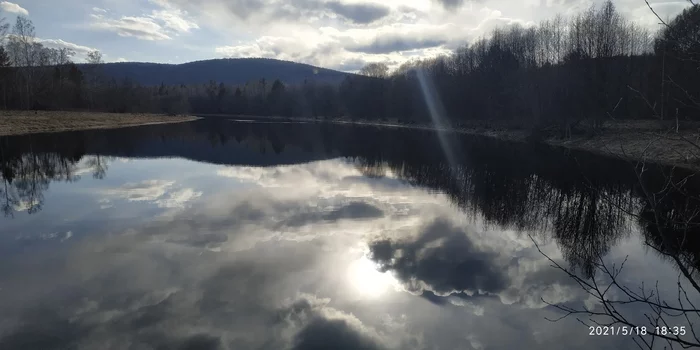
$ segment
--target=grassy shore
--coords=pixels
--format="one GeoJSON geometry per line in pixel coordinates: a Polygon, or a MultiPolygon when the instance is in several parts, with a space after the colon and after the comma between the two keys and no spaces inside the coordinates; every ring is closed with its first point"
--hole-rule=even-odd
{"type": "Polygon", "coordinates": [[[683,124],[676,130],[672,122],[668,123],[661,123],[657,121],[631,121],[629,122],[608,122],[600,133],[589,137],[577,136],[567,140],[552,138],[545,140],[550,145],[561,146],[574,149],[579,149],[622,158],[631,161],[637,161],[641,159],[660,164],[679,167],[700,172],[700,124],[687,122],[683,124]]]}
{"type": "Polygon", "coordinates": [[[39,133],[55,132],[77,130],[117,128],[153,124],[182,122],[195,120],[198,118],[191,116],[174,116],[128,113],[123,114],[91,112],[45,111],[1,111],[0,116],[0,136],[39,133]]]}

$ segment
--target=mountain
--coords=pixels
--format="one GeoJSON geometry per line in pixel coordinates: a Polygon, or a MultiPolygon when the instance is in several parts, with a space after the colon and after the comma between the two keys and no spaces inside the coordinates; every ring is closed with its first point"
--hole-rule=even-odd
{"type": "Polygon", "coordinates": [[[101,66],[101,74],[109,78],[115,78],[118,82],[127,78],[142,85],[159,85],[163,83],[167,85],[176,85],[183,84],[187,85],[208,83],[213,80],[219,83],[241,85],[253,80],[257,81],[263,78],[271,82],[278,78],[286,84],[298,84],[308,80],[319,82],[338,84],[350,73],[346,73],[299,63],[263,58],[238,58],[234,59],[216,59],[177,64],[139,63],[135,62],[113,63],[108,63],[101,66]]]}

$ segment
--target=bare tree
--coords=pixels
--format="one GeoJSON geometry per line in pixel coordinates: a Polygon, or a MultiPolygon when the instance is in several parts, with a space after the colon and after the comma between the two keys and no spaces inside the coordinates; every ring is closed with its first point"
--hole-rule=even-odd
{"type": "Polygon", "coordinates": [[[97,50],[93,51],[88,52],[87,57],[87,63],[93,65],[98,65],[104,63],[101,52],[97,50]]]}
{"type": "Polygon", "coordinates": [[[30,20],[22,16],[18,16],[11,35],[9,38],[8,48],[9,54],[14,66],[18,67],[24,79],[25,103],[25,108],[28,109],[32,107],[33,88],[35,68],[39,60],[37,49],[37,43],[35,41],[35,28],[30,20]]]}
{"type": "MultiPolygon", "coordinates": [[[[553,267],[564,272],[572,279],[597,303],[598,307],[563,305],[544,302],[562,312],[562,316],[554,321],[571,316],[587,326],[606,329],[626,329],[635,332],[630,334],[639,348],[679,348],[700,347],[700,329],[696,329],[700,319],[700,255],[698,248],[700,229],[700,197],[688,191],[686,187],[690,179],[698,176],[698,172],[682,172],[675,168],[663,171],[661,184],[654,186],[647,181],[652,166],[646,161],[650,147],[661,139],[669,139],[689,145],[691,149],[700,150],[700,145],[695,140],[678,133],[678,121],[675,127],[656,135],[630,165],[634,169],[638,184],[641,211],[626,213],[638,222],[644,244],[674,266],[678,273],[674,295],[661,293],[658,281],[632,286],[624,275],[626,260],[615,262],[610,261],[602,254],[593,257],[593,269],[583,275],[551,258],[540,250],[538,243],[533,240],[539,251],[549,260],[553,267]],[[639,330],[644,329],[643,335],[639,330]]],[[[676,86],[674,101],[685,97],[690,105],[695,102],[691,93],[670,77],[665,64],[666,56],[674,55],[682,64],[675,65],[676,73],[691,75],[698,67],[694,58],[699,53],[700,43],[697,39],[697,18],[700,9],[694,4],[671,23],[667,23],[657,16],[664,28],[655,45],[657,52],[664,60],[661,70],[662,83],[661,112],[638,90],[628,87],[640,96],[653,115],[662,119],[664,114],[663,102],[668,98],[663,85],[667,83],[676,86]]],[[[599,31],[595,55],[604,55],[629,52],[631,54],[649,47],[648,33],[641,31],[636,35],[622,32],[623,38],[614,39],[599,31]]],[[[612,23],[618,20],[609,16],[606,8],[600,16],[600,21],[612,23]]],[[[621,150],[623,160],[634,159],[621,150]]],[[[651,11],[656,15],[655,10],[647,3],[651,11]]],[[[669,152],[678,151],[670,148],[669,152]]]]}
{"type": "Polygon", "coordinates": [[[389,69],[385,63],[369,63],[360,70],[359,74],[371,77],[382,78],[387,77],[389,69]]]}
{"type": "Polygon", "coordinates": [[[89,105],[91,109],[94,108],[95,103],[95,99],[96,89],[98,88],[99,76],[100,65],[104,63],[102,53],[97,50],[93,51],[89,51],[87,57],[88,69],[87,73],[88,77],[89,89],[89,105]]]}

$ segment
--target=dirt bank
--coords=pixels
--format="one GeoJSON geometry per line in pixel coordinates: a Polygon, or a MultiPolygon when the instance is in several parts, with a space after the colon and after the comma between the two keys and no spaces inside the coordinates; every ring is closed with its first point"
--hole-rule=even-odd
{"type": "Polygon", "coordinates": [[[195,120],[198,118],[191,116],[172,116],[148,114],[135,114],[129,113],[123,114],[92,112],[41,111],[1,111],[0,116],[0,136],[64,131],[77,130],[115,128],[150,124],[182,122],[195,120]]]}

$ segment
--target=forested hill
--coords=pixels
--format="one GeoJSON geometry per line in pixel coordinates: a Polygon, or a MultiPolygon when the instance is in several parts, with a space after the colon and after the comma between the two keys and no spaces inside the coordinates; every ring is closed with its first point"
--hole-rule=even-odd
{"type": "Polygon", "coordinates": [[[265,79],[271,82],[277,79],[286,84],[295,84],[302,83],[306,80],[325,83],[338,84],[343,80],[348,73],[293,62],[261,58],[239,58],[235,59],[218,59],[199,61],[176,65],[172,64],[142,63],[130,62],[105,64],[100,68],[103,76],[121,81],[128,78],[134,82],[142,85],[151,86],[163,84],[168,85],[195,85],[208,83],[212,81],[229,85],[242,85],[250,81],[265,79]]]}

